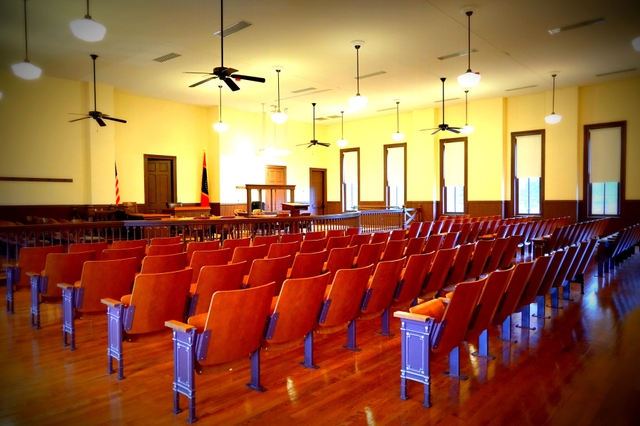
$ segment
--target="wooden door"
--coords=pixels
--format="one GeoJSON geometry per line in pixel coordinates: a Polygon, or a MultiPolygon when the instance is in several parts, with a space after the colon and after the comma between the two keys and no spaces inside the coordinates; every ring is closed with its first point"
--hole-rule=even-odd
{"type": "Polygon", "coordinates": [[[320,169],[310,168],[310,175],[309,212],[312,214],[323,215],[325,206],[326,194],[326,169],[320,169]]]}
{"type": "Polygon", "coordinates": [[[149,156],[145,155],[145,201],[147,213],[161,213],[168,203],[175,202],[176,186],[175,161],[175,157],[157,156],[149,156]]]}
{"type": "MultiPolygon", "coordinates": [[[[287,195],[285,190],[265,190],[266,193],[264,194],[263,199],[265,203],[265,209],[268,211],[275,211],[282,210],[282,203],[287,201],[287,195]]],[[[266,168],[265,184],[270,185],[286,185],[286,166],[281,166],[267,165],[266,168]]]]}

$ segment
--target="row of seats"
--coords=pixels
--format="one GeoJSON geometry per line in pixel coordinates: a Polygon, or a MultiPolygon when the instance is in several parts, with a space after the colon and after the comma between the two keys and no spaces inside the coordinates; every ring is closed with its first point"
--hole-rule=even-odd
{"type": "Polygon", "coordinates": [[[615,233],[599,239],[599,249],[597,254],[598,270],[598,276],[601,277],[618,266],[631,255],[635,253],[635,246],[640,244],[640,222],[631,226],[625,228],[615,233]]]}

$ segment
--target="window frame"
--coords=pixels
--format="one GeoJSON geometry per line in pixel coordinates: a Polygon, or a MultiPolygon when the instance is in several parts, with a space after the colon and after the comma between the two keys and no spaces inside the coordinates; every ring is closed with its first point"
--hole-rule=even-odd
{"type": "Polygon", "coordinates": [[[388,181],[388,165],[387,161],[388,157],[388,150],[396,148],[403,148],[404,163],[403,178],[404,179],[403,183],[404,187],[403,194],[403,206],[406,206],[407,198],[407,142],[400,143],[388,144],[383,145],[384,172],[383,181],[383,191],[384,195],[385,203],[388,207],[390,205],[389,200],[390,195],[388,189],[389,188],[388,181]]]}
{"type": "Polygon", "coordinates": [[[451,216],[468,214],[468,145],[468,137],[462,137],[439,139],[440,155],[440,178],[441,210],[442,214],[451,216]],[[463,207],[463,212],[447,212],[447,200],[444,171],[445,151],[445,144],[450,143],[456,143],[459,142],[463,142],[464,146],[464,184],[463,207]]]}
{"type": "Polygon", "coordinates": [[[545,129],[537,129],[535,130],[512,132],[511,135],[511,174],[512,190],[513,212],[514,216],[540,217],[544,217],[545,189],[545,150],[546,133],[545,129]],[[540,135],[541,139],[541,172],[539,189],[540,209],[540,213],[521,213],[519,210],[519,184],[517,176],[516,178],[517,148],[517,138],[525,136],[533,136],[535,135],[540,135]]]}
{"type": "Polygon", "coordinates": [[[359,146],[354,148],[348,148],[340,149],[340,196],[341,208],[343,212],[352,211],[354,210],[347,210],[345,205],[346,201],[345,194],[344,171],[344,154],[348,152],[356,152],[357,156],[357,187],[358,185],[357,194],[357,200],[358,206],[360,203],[360,196],[361,192],[360,175],[361,168],[360,161],[360,150],[359,146]]]}

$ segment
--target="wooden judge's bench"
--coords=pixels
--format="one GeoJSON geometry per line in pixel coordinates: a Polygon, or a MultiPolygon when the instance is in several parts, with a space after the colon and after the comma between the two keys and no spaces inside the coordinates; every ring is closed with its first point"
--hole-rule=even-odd
{"type": "Polygon", "coordinates": [[[252,202],[257,201],[260,207],[267,198],[270,200],[276,200],[276,191],[284,191],[289,193],[288,202],[285,196],[285,202],[282,203],[284,210],[284,203],[294,203],[294,199],[295,185],[280,185],[258,184],[245,184],[247,203],[246,211],[251,214],[252,210],[252,202]],[[257,200],[252,198],[253,196],[253,190],[257,190],[258,197],[257,200]],[[267,197],[262,195],[269,195],[267,197]]]}
{"type": "Polygon", "coordinates": [[[183,206],[181,207],[171,207],[162,209],[162,213],[177,217],[195,217],[210,216],[211,207],[195,206],[183,206]]]}

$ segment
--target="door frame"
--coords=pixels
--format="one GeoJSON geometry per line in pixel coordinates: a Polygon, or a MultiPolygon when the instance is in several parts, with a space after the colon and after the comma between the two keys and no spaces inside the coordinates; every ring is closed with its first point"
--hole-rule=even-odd
{"type": "Polygon", "coordinates": [[[322,214],[325,214],[327,199],[327,168],[309,168],[309,201],[312,205],[311,194],[311,178],[313,172],[322,172],[323,176],[323,180],[322,203],[322,214]]]}
{"type": "Polygon", "coordinates": [[[145,212],[147,208],[148,175],[148,162],[151,160],[168,160],[171,162],[171,166],[172,170],[171,177],[172,182],[171,187],[172,194],[171,195],[171,202],[176,202],[177,198],[177,157],[175,156],[158,155],[148,154],[143,154],[143,161],[144,183],[144,198],[145,212]]]}

